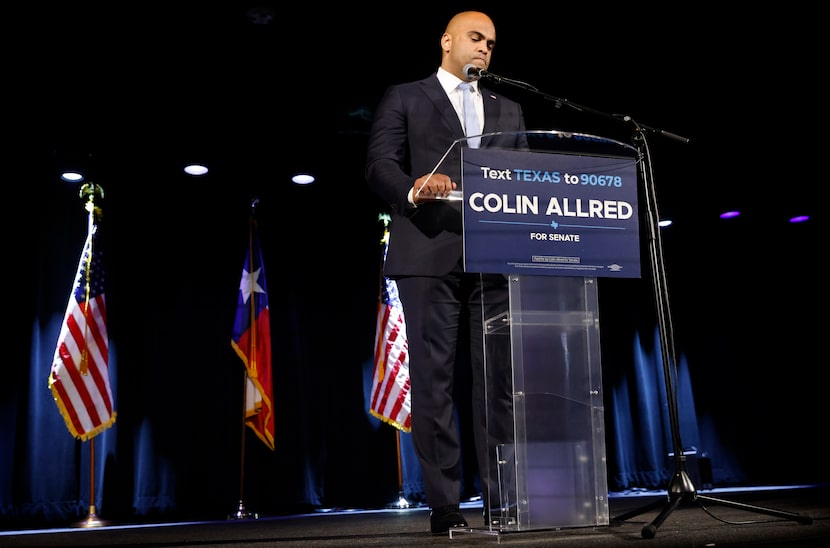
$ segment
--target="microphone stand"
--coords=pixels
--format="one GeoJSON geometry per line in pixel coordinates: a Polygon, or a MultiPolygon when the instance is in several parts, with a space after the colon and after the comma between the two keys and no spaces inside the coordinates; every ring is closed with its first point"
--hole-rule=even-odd
{"type": "Polygon", "coordinates": [[[663,506],[656,518],[641,529],[641,537],[649,539],[654,538],[658,528],[681,503],[697,502],[705,512],[701,500],[730,507],[793,520],[801,524],[812,524],[812,518],[791,512],[736,502],[699,494],[689,476],[680,433],[676,392],[677,375],[674,339],[662,245],[658,224],[659,218],[651,158],[646,133],[653,133],[688,144],[689,139],[673,133],[640,124],[627,115],[610,114],[574,103],[568,100],[544,93],[527,83],[498,76],[481,70],[481,77],[518,87],[531,92],[555,103],[556,107],[567,106],[579,111],[617,120],[632,124],[635,129],[633,140],[639,153],[639,163],[644,192],[649,254],[656,308],[656,317],[661,343],[661,353],[674,457],[675,470],[667,489],[667,501],[660,500],[613,518],[612,522],[624,522],[631,518],[663,506]]]}

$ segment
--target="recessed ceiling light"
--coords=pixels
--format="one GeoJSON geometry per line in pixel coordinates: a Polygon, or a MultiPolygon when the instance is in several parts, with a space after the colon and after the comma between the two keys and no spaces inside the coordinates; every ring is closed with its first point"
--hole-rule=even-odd
{"type": "Polygon", "coordinates": [[[297,184],[302,185],[312,184],[315,180],[315,176],[309,174],[301,173],[302,174],[297,174],[292,177],[292,181],[297,184]]]}
{"type": "Polygon", "coordinates": [[[61,173],[61,179],[67,182],[71,182],[73,183],[83,181],[84,177],[80,172],[69,171],[61,173]]]}
{"type": "Polygon", "coordinates": [[[199,176],[206,174],[208,172],[208,168],[206,166],[199,164],[192,164],[185,167],[184,171],[190,175],[199,176]]]}

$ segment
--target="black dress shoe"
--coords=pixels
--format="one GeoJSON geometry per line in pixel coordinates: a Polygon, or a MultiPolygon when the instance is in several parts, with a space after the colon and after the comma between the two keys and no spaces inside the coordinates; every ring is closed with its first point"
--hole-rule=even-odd
{"type": "Polygon", "coordinates": [[[449,505],[432,509],[430,516],[431,531],[433,535],[447,534],[450,528],[457,527],[470,527],[461,513],[458,505],[449,505]]]}

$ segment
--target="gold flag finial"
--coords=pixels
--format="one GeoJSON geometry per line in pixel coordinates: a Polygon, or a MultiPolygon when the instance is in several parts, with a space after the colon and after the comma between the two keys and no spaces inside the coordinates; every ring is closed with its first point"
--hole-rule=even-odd
{"type": "Polygon", "coordinates": [[[79,192],[79,197],[86,198],[85,208],[88,213],[94,213],[96,219],[100,219],[102,212],[101,208],[95,205],[95,200],[96,196],[102,199],[104,198],[104,192],[102,187],[91,182],[83,184],[79,192]]]}
{"type": "Polygon", "coordinates": [[[380,213],[377,220],[383,222],[384,226],[384,230],[383,235],[380,242],[382,244],[387,244],[389,239],[389,232],[388,228],[391,221],[391,217],[389,213],[380,213]]]}

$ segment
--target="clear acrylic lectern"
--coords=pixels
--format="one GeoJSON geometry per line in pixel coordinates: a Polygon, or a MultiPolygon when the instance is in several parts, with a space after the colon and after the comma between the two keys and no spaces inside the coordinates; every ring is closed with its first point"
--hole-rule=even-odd
{"type": "MultiPolygon", "coordinates": [[[[490,509],[490,530],[513,531],[608,524],[609,516],[606,469],[597,287],[596,278],[509,275],[509,311],[485,321],[485,363],[488,367],[497,360],[510,359],[512,366],[512,409],[513,439],[496,445],[494,457],[500,496],[499,507],[490,509]]],[[[490,383],[487,394],[488,402],[498,400],[498,383],[490,383]]],[[[488,413],[496,411],[493,405],[488,405],[488,413]]]]}

